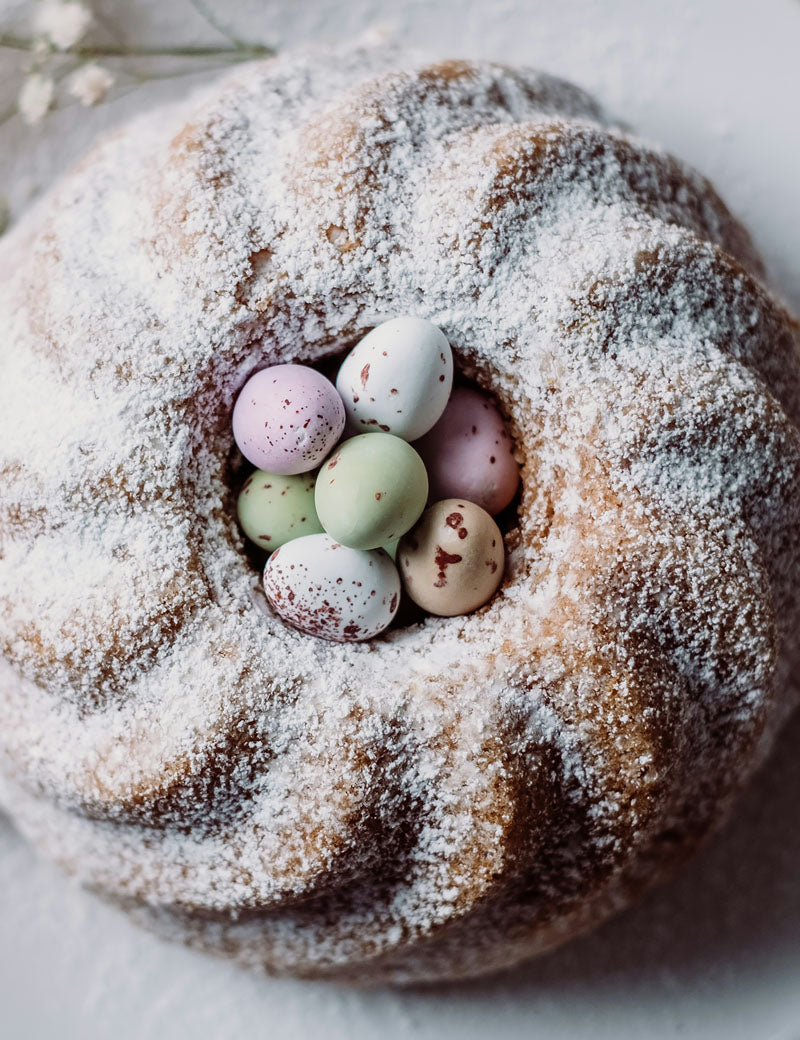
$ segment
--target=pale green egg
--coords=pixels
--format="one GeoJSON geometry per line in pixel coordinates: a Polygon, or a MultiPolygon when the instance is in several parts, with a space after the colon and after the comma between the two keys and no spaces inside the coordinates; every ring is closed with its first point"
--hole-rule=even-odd
{"type": "Polygon", "coordinates": [[[321,533],[323,529],[317,516],[314,499],[315,476],[309,473],[297,475],[278,475],[257,469],[247,480],[240,493],[237,503],[237,512],[240,525],[246,536],[259,547],[269,552],[294,539],[305,535],[321,533]]]}
{"type": "Polygon", "coordinates": [[[428,481],[424,464],[414,448],[398,437],[383,432],[357,436],[342,443],[324,464],[317,478],[315,496],[317,514],[323,527],[330,537],[348,547],[365,550],[384,546],[402,536],[416,521],[425,507],[428,491],[428,481]]]}

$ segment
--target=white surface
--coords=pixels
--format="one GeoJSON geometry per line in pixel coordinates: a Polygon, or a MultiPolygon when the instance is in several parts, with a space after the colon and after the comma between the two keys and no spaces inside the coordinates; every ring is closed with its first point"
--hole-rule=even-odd
{"type": "MultiPolygon", "coordinates": [[[[0,821],[0,1035],[11,1040],[152,1040],[275,1038],[432,1038],[529,1037],[585,1040],[682,1037],[703,1040],[799,1040],[800,1029],[800,716],[790,724],[773,758],[745,797],[732,824],[672,882],[637,908],[585,939],[500,979],[426,992],[372,993],[256,977],[145,935],[36,859],[9,827],[0,821]]],[[[615,112],[648,136],[662,141],[712,176],[733,208],[748,221],[767,260],[775,287],[800,311],[800,136],[797,132],[800,91],[800,0],[714,0],[662,3],[633,0],[393,0],[354,0],[350,4],[321,0],[230,0],[212,5],[241,36],[284,46],[307,39],[346,37],[376,23],[393,23],[399,36],[442,54],[479,55],[540,65],[589,87],[615,112]]],[[[0,128],[0,187],[18,213],[32,194],[81,153],[98,130],[159,97],[186,91],[193,80],[182,77],[146,86],[97,111],[65,110],[33,132],[12,121],[0,128]]],[[[95,6],[132,42],[210,42],[218,39],[185,0],[120,0],[95,6]]],[[[16,91],[23,61],[0,51],[0,108],[16,91]]],[[[0,0],[0,26],[24,17],[25,5],[0,0]]]]}

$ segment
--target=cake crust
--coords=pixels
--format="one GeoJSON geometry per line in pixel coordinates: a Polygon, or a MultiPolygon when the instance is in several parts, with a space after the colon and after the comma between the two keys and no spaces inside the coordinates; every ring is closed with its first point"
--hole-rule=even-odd
{"type": "Polygon", "coordinates": [[[370,983],[454,978],[502,968],[587,930],[671,872],[722,818],[792,707],[800,536],[799,327],[764,286],[762,265],[749,238],[707,181],[675,159],[621,131],[582,90],[543,74],[479,62],[432,62],[380,48],[297,52],[238,70],[198,100],[144,115],[104,140],[0,244],[0,588],[0,799],[26,835],[69,871],[158,931],[269,971],[370,983]],[[494,394],[515,438],[524,483],[518,521],[506,537],[507,575],[493,602],[468,617],[433,618],[361,644],[329,644],[286,628],[270,610],[235,522],[234,492],[240,465],[229,431],[234,397],[255,368],[281,361],[315,363],[344,351],[377,323],[396,314],[421,314],[444,329],[461,371],[494,394]]]}

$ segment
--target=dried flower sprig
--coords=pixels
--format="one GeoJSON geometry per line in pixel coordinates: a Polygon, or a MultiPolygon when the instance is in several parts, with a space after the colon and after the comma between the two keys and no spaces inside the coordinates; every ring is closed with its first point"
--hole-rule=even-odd
{"type": "Polygon", "coordinates": [[[19,94],[18,101],[19,111],[24,121],[30,125],[40,122],[51,107],[55,96],[55,83],[53,78],[44,75],[37,71],[32,71],[25,80],[19,94]]]}
{"type": "Polygon", "coordinates": [[[33,21],[37,37],[61,51],[68,50],[79,42],[85,35],[93,21],[92,12],[81,3],[70,0],[44,0],[37,8],[33,21]]]}
{"type": "MultiPolygon", "coordinates": [[[[80,0],[42,0],[36,6],[32,19],[33,35],[29,38],[0,32],[0,48],[26,52],[30,57],[16,106],[0,116],[0,125],[18,113],[29,126],[41,122],[51,109],[73,103],[89,106],[101,103],[108,98],[117,77],[102,61],[123,59],[122,68],[117,68],[135,87],[148,80],[167,78],[163,75],[147,73],[128,64],[124,59],[159,58],[195,59],[210,63],[212,68],[273,54],[274,50],[267,45],[243,40],[224,25],[202,0],[188,0],[192,7],[227,42],[219,46],[135,46],[123,42],[100,44],[87,42],[86,37],[97,21],[88,5],[80,0]],[[72,100],[61,101],[57,84],[66,80],[64,95],[72,100]]],[[[189,66],[182,75],[198,71],[191,61],[189,66]]]]}
{"type": "Polygon", "coordinates": [[[69,79],[68,88],[69,93],[83,105],[88,107],[100,103],[105,100],[114,82],[114,78],[107,68],[94,63],[87,63],[78,68],[69,79]]]}

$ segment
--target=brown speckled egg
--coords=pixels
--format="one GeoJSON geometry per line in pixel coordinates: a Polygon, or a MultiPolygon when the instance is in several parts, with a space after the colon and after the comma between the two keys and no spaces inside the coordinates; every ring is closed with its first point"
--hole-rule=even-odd
{"type": "Polygon", "coordinates": [[[492,517],[481,507],[464,499],[451,498],[436,503],[426,510],[416,525],[401,539],[397,553],[397,563],[407,593],[411,599],[426,611],[441,616],[454,616],[468,613],[487,603],[499,586],[503,576],[504,548],[501,532],[492,517]]]}

